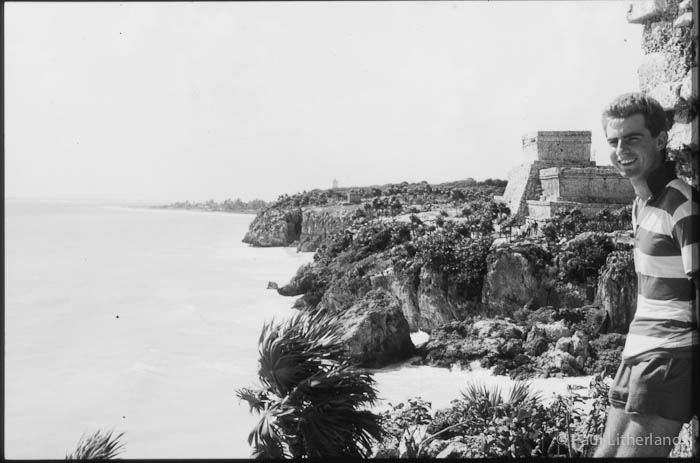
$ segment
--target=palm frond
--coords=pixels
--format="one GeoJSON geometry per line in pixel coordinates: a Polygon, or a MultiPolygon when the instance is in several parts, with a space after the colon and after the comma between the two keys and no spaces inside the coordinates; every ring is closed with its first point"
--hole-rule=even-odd
{"type": "Polygon", "coordinates": [[[84,433],[80,438],[73,453],[67,454],[64,460],[91,460],[98,459],[102,460],[109,459],[116,459],[118,454],[123,450],[125,444],[119,441],[124,436],[124,432],[114,436],[112,430],[103,434],[102,431],[99,430],[87,437],[84,433]]]}
{"type": "Polygon", "coordinates": [[[263,325],[258,345],[260,357],[258,374],[263,391],[244,389],[237,390],[238,397],[247,401],[253,410],[263,415],[249,435],[249,443],[253,448],[253,458],[308,457],[324,458],[341,457],[366,457],[370,454],[373,440],[381,438],[383,432],[379,424],[379,416],[363,408],[376,402],[377,393],[372,375],[351,365],[341,339],[339,318],[322,312],[301,312],[281,322],[271,321],[263,325]]]}
{"type": "Polygon", "coordinates": [[[290,412],[279,402],[265,408],[261,414],[261,418],[251,431],[248,437],[248,442],[253,448],[252,458],[260,459],[271,458],[284,458],[290,455],[285,450],[283,443],[284,439],[279,428],[278,419],[282,416],[290,412]]]}
{"type": "Polygon", "coordinates": [[[259,413],[269,404],[270,400],[265,392],[260,390],[255,390],[248,388],[241,388],[236,391],[236,395],[240,400],[244,400],[248,403],[250,408],[250,412],[254,412],[259,413]]]}
{"type": "Polygon", "coordinates": [[[281,397],[285,396],[300,382],[321,370],[326,370],[345,358],[345,350],[337,333],[337,317],[328,316],[321,312],[315,313],[301,312],[280,323],[271,322],[264,324],[259,341],[260,365],[258,373],[261,381],[265,387],[269,388],[281,397]]]}
{"type": "Polygon", "coordinates": [[[488,386],[482,383],[473,382],[468,384],[462,394],[464,400],[477,404],[482,404],[490,408],[494,408],[500,405],[503,401],[501,393],[501,389],[499,385],[495,384],[488,386]]]}
{"type": "Polygon", "coordinates": [[[540,391],[533,390],[531,383],[524,381],[516,381],[511,389],[508,402],[517,405],[523,402],[531,402],[540,403],[542,399],[542,395],[540,391]]]}

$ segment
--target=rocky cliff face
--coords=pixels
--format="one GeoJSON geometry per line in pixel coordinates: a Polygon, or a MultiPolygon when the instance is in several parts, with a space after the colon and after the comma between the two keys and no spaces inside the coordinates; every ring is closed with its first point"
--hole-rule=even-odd
{"type": "Polygon", "coordinates": [[[597,289],[595,303],[604,309],[607,315],[608,321],[607,331],[626,334],[635,312],[637,300],[637,280],[631,251],[617,251],[608,256],[606,266],[600,276],[597,289]]]}
{"type": "Polygon", "coordinates": [[[278,209],[279,208],[268,208],[258,214],[249,226],[249,230],[246,234],[242,241],[245,243],[260,247],[288,246],[299,239],[301,232],[302,211],[301,208],[278,209]]]}
{"type": "Polygon", "coordinates": [[[352,224],[354,215],[359,206],[354,205],[350,206],[331,206],[325,207],[317,206],[286,208],[269,208],[258,214],[250,225],[243,242],[260,247],[297,245],[297,250],[302,252],[315,251],[321,243],[334,233],[343,230],[352,224]]]}
{"type": "Polygon", "coordinates": [[[297,250],[303,252],[315,251],[330,235],[343,230],[352,225],[354,215],[359,206],[351,205],[353,206],[335,207],[314,207],[304,208],[302,212],[301,225],[301,231],[297,250]]]}
{"type": "Polygon", "coordinates": [[[484,283],[483,294],[483,301],[490,314],[495,315],[510,316],[515,311],[526,305],[532,305],[536,307],[548,305],[551,289],[547,283],[552,278],[546,278],[545,262],[552,259],[546,250],[534,244],[527,244],[516,246],[510,246],[506,245],[495,249],[489,256],[487,260],[487,275],[484,283]]]}
{"type": "Polygon", "coordinates": [[[370,367],[381,367],[407,358],[413,353],[414,347],[410,337],[410,332],[408,324],[402,313],[398,301],[387,292],[381,289],[370,292],[343,313],[341,320],[343,331],[343,337],[350,356],[358,365],[370,367]]]}
{"type": "Polygon", "coordinates": [[[471,314],[479,314],[480,307],[477,302],[468,300],[459,295],[454,281],[447,275],[425,266],[406,272],[395,270],[391,261],[386,255],[372,255],[356,263],[329,269],[317,264],[311,264],[301,268],[288,284],[279,288],[278,292],[283,295],[294,295],[314,293],[323,293],[316,308],[334,313],[347,311],[359,299],[372,290],[382,290],[393,297],[411,331],[421,330],[427,332],[451,321],[460,320],[471,314]]]}

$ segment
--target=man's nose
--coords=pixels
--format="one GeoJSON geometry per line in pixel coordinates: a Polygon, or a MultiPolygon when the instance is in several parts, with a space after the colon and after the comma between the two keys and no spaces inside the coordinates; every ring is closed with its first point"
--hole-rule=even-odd
{"type": "Polygon", "coordinates": [[[619,139],[617,143],[617,145],[615,149],[616,154],[618,154],[619,155],[624,149],[623,139],[619,139]]]}

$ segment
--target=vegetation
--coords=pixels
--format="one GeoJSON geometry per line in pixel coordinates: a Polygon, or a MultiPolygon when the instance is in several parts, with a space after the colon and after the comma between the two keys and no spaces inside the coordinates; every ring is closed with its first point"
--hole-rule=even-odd
{"type": "Polygon", "coordinates": [[[99,430],[89,436],[83,435],[79,440],[74,451],[66,455],[65,460],[100,460],[115,459],[123,449],[125,445],[119,441],[125,433],[121,433],[115,436],[112,431],[104,433],[99,430]]]}
{"type": "Polygon", "coordinates": [[[382,433],[378,416],[363,408],[374,403],[377,397],[373,379],[370,373],[355,368],[349,363],[339,336],[338,319],[321,313],[301,312],[280,323],[270,322],[264,325],[259,341],[260,361],[258,375],[263,389],[239,389],[236,396],[248,402],[251,411],[261,415],[261,419],[249,435],[249,444],[253,446],[252,458],[304,458],[365,457],[370,455],[372,439],[381,439],[382,433]]]}
{"type": "Polygon", "coordinates": [[[450,442],[460,442],[469,444],[461,457],[479,458],[490,457],[547,457],[560,456],[575,457],[590,456],[602,434],[607,415],[608,401],[608,386],[599,375],[591,380],[587,397],[571,387],[565,395],[557,395],[549,404],[545,405],[541,394],[533,390],[528,382],[516,382],[506,398],[498,385],[488,386],[475,383],[468,384],[459,399],[453,400],[450,407],[436,411],[431,419],[430,404],[418,398],[409,399],[408,403],[396,405],[382,414],[383,421],[389,424],[385,438],[381,445],[385,448],[395,445],[403,438],[407,457],[432,458],[450,442]],[[591,406],[590,412],[583,414],[582,404],[587,401],[591,406]],[[414,431],[421,427],[426,427],[422,434],[414,431]]]}
{"type": "Polygon", "coordinates": [[[607,257],[615,248],[613,240],[604,233],[595,232],[580,239],[572,240],[565,244],[557,256],[559,272],[559,277],[563,282],[586,283],[590,283],[595,284],[601,267],[605,265],[607,257]]]}
{"type": "Polygon", "coordinates": [[[486,201],[495,195],[502,194],[508,181],[503,180],[489,179],[479,182],[469,179],[467,180],[431,185],[426,182],[412,183],[404,182],[397,184],[389,184],[365,187],[358,187],[336,188],[324,190],[316,189],[290,195],[280,195],[271,207],[280,208],[314,206],[321,206],[344,205],[353,201],[364,203],[365,210],[360,214],[373,218],[381,216],[391,216],[407,212],[412,206],[425,211],[443,207],[458,207],[464,203],[476,200],[486,201]]]}
{"type": "Polygon", "coordinates": [[[570,239],[583,232],[603,232],[607,233],[620,230],[631,230],[632,226],[631,217],[631,205],[616,209],[603,209],[599,211],[591,217],[584,216],[581,210],[577,208],[569,208],[556,211],[552,220],[543,225],[541,230],[544,237],[550,241],[556,241],[562,238],[570,239]]]}
{"type": "Polygon", "coordinates": [[[211,200],[204,202],[192,202],[188,201],[182,202],[178,202],[162,206],[157,206],[157,208],[170,209],[176,209],[197,210],[223,212],[254,213],[258,213],[270,205],[270,203],[257,199],[247,202],[242,201],[239,197],[234,200],[227,199],[220,203],[211,200]]]}

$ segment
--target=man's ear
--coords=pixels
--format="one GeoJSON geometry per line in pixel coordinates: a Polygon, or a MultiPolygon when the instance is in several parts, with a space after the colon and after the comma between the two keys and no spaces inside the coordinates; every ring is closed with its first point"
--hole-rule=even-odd
{"type": "Polygon", "coordinates": [[[665,131],[661,131],[656,138],[656,142],[658,150],[662,150],[666,147],[668,140],[668,133],[665,131]]]}

